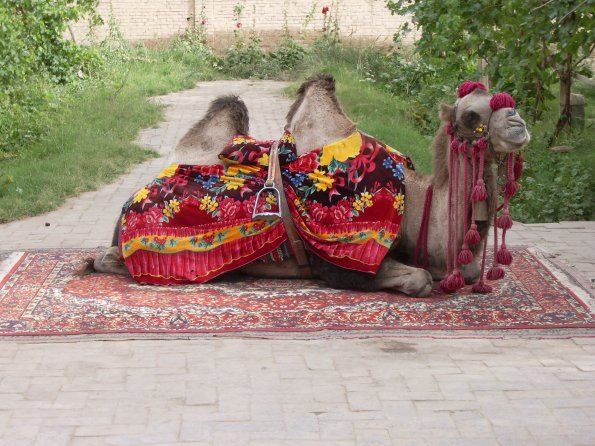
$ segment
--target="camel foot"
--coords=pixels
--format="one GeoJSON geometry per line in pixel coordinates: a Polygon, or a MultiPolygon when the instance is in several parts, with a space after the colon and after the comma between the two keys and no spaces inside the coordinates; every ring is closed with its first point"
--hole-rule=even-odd
{"type": "Polygon", "coordinates": [[[380,289],[390,290],[400,292],[415,297],[426,297],[430,296],[433,288],[433,282],[432,275],[424,269],[408,266],[391,259],[385,259],[378,273],[374,279],[375,285],[380,289]]]}
{"type": "Polygon", "coordinates": [[[466,265],[461,265],[460,268],[461,273],[467,285],[476,283],[479,278],[481,269],[480,264],[476,258],[472,262],[466,265]]]}
{"type": "Polygon", "coordinates": [[[128,269],[120,258],[119,251],[117,246],[113,246],[109,248],[102,254],[94,260],[93,267],[97,272],[118,274],[125,275],[129,275],[128,269]]]}

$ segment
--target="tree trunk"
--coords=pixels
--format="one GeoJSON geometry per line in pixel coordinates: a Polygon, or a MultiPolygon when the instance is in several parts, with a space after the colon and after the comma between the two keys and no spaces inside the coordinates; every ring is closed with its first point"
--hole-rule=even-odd
{"type": "Polygon", "coordinates": [[[559,71],[560,87],[560,116],[554,133],[550,139],[548,144],[552,145],[564,128],[570,125],[571,115],[571,91],[573,71],[573,67],[572,62],[573,58],[573,54],[567,54],[560,72],[559,71]]]}

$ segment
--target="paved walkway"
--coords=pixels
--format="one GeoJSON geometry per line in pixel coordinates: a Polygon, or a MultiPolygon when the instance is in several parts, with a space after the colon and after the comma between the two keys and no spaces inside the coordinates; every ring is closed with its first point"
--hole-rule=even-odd
{"type": "MultiPolygon", "coordinates": [[[[540,340],[526,338],[488,339],[436,339],[412,337],[391,339],[289,340],[230,339],[61,342],[44,343],[25,338],[20,342],[0,341],[0,445],[98,446],[109,445],[342,445],[595,445],[595,338],[554,339],[540,340]]],[[[166,161],[162,157],[137,166],[113,184],[71,200],[57,212],[0,226],[0,244],[6,249],[105,246],[110,241],[113,224],[126,197],[156,175],[166,161]]],[[[237,93],[246,101],[252,118],[251,133],[259,139],[280,136],[289,102],[281,93],[286,84],[268,81],[219,81],[200,84],[197,88],[156,99],[167,106],[165,122],[159,127],[141,132],[138,143],[154,148],[165,157],[193,122],[200,118],[215,95],[237,93]]],[[[553,259],[573,267],[575,277],[591,288],[595,278],[595,222],[566,222],[557,224],[515,225],[508,237],[509,244],[528,244],[548,252],[553,259]]]]}

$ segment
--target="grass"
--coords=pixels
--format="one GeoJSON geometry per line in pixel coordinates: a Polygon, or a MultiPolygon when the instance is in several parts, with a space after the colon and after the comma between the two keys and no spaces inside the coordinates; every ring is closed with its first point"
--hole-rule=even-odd
{"type": "Polygon", "coordinates": [[[0,224],[56,209],[68,198],[96,188],[113,180],[134,165],[155,156],[155,152],[144,149],[132,143],[140,129],[156,125],[162,118],[161,107],[148,101],[148,97],[194,86],[198,79],[210,79],[215,75],[198,60],[188,60],[189,55],[182,51],[165,51],[141,49],[132,52],[129,60],[113,57],[97,75],[97,79],[66,88],[60,106],[49,114],[52,124],[42,138],[21,151],[19,157],[0,162],[1,171],[15,180],[0,196],[0,224]]]}

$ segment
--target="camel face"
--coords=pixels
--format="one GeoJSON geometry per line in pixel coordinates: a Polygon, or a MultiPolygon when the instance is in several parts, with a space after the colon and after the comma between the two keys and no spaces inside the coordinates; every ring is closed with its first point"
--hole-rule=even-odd
{"type": "Polygon", "coordinates": [[[456,107],[456,121],[463,134],[480,136],[481,130],[485,129],[489,132],[491,144],[496,152],[507,153],[519,151],[530,142],[530,136],[525,122],[514,108],[507,107],[492,111],[490,104],[491,94],[478,89],[458,101],[456,107]]]}

